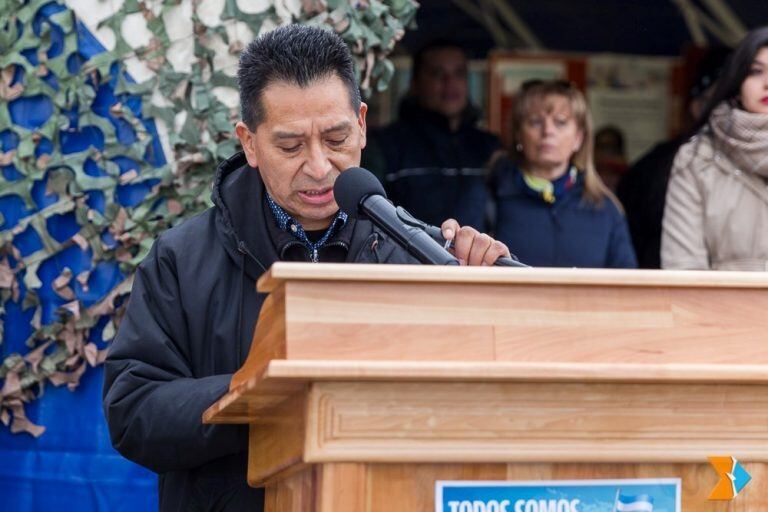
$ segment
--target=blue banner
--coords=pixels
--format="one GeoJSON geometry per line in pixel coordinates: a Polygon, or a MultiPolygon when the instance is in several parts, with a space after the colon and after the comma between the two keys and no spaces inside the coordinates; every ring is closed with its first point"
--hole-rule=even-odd
{"type": "MultiPolygon", "coordinates": [[[[103,370],[98,366],[85,373],[75,393],[65,387],[46,386],[44,397],[26,406],[26,413],[33,422],[47,428],[42,437],[35,438],[25,433],[13,434],[0,423],[0,510],[31,512],[152,511],[158,508],[157,475],[125,459],[112,448],[101,406],[103,370]]],[[[91,267],[92,253],[74,245],[43,261],[37,275],[44,285],[37,291],[42,308],[41,323],[46,324],[55,320],[58,308],[68,301],[54,292],[51,284],[66,266],[76,274],[91,267]]],[[[0,361],[12,353],[26,354],[30,349],[25,343],[32,331],[31,318],[35,308],[22,309],[25,288],[22,280],[19,301],[8,300],[0,319],[5,328],[0,345],[0,361]]],[[[118,141],[124,144],[132,143],[133,132],[123,127],[127,122],[109,109],[121,101],[140,119],[142,110],[141,98],[128,94],[115,94],[119,75],[114,71],[110,80],[94,90],[93,112],[116,124],[118,141]]],[[[63,29],[56,23],[56,15],[69,8],[62,3],[44,3],[35,14],[33,25],[36,37],[45,34],[49,41],[38,51],[30,50],[24,56],[33,65],[40,64],[40,54],[52,59],[61,53],[65,45],[63,29]]],[[[55,203],[59,198],[46,189],[46,178],[36,182],[30,193],[38,208],[30,211],[17,194],[0,196],[0,231],[12,229],[23,218],[55,203]]],[[[13,99],[8,106],[13,123],[27,130],[39,128],[51,115],[54,98],[42,95],[13,99]]],[[[75,296],[89,306],[101,298],[124,277],[116,262],[102,262],[92,268],[87,288],[78,283],[72,285],[75,296]]],[[[81,151],[90,146],[104,151],[104,134],[88,125],[78,129],[61,129],[59,150],[65,155],[81,151]]],[[[76,23],[78,59],[67,62],[76,70],[84,61],[106,50],[81,22],[76,23]]],[[[52,217],[46,223],[48,231],[60,243],[79,230],[74,211],[52,217]]],[[[116,199],[122,206],[132,206],[148,193],[152,182],[117,186],[116,199]]],[[[43,243],[31,227],[13,238],[13,242],[24,257],[43,248],[43,243]]],[[[145,120],[145,126],[153,138],[153,165],[160,166],[166,162],[153,121],[145,120]]],[[[0,152],[17,149],[20,143],[18,136],[6,127],[0,127],[0,152]]],[[[124,174],[136,166],[128,157],[116,154],[113,160],[124,174]]],[[[105,321],[92,328],[89,340],[103,350],[102,331],[105,321]]],[[[22,177],[12,164],[0,166],[0,172],[10,182],[22,177]]],[[[51,152],[54,143],[44,137],[36,147],[36,156],[51,152]]],[[[96,178],[106,173],[92,161],[85,164],[85,172],[96,178]]],[[[100,214],[104,214],[104,200],[93,194],[88,203],[100,214]]],[[[70,114],[74,120],[79,114],[76,108],[70,114]]],[[[130,76],[124,76],[128,83],[134,83],[130,76]]]]}
{"type": "Polygon", "coordinates": [[[676,478],[662,479],[582,480],[556,481],[436,481],[435,512],[681,512],[681,480],[676,478]]]}

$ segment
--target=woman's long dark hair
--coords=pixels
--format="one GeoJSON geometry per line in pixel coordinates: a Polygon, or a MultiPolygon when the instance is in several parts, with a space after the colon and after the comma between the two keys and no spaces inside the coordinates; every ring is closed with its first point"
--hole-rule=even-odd
{"type": "Polygon", "coordinates": [[[728,59],[722,73],[715,83],[713,91],[706,102],[699,117],[692,128],[690,135],[695,135],[709,122],[709,118],[714,109],[723,101],[735,99],[739,95],[742,84],[748,75],[755,57],[761,48],[768,46],[768,26],[749,31],[734,50],[728,59]]]}

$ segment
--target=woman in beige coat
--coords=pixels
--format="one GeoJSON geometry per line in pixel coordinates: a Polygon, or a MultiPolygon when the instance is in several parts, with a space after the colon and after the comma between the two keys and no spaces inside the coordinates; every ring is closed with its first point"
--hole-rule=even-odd
{"type": "Polygon", "coordinates": [[[734,51],[705,108],[695,136],[679,150],[672,170],[666,199],[661,248],[662,267],[666,269],[698,269],[768,271],[768,26],[749,33],[734,51]]]}

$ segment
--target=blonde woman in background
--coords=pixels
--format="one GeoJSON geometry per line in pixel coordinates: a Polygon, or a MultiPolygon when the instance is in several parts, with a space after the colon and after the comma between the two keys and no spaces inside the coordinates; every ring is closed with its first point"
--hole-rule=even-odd
{"type": "Polygon", "coordinates": [[[512,117],[513,148],[509,153],[496,156],[491,165],[491,188],[496,201],[496,238],[506,243],[521,261],[529,265],[553,267],[634,268],[637,264],[620,203],[602,182],[594,167],[592,122],[584,95],[570,83],[561,81],[531,81],[523,85],[516,99],[512,117]]]}

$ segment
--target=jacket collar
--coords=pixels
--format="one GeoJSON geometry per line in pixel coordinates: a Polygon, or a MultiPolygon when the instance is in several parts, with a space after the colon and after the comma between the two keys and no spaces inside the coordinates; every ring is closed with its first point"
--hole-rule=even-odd
{"type": "MultiPolygon", "coordinates": [[[[274,220],[273,214],[268,205],[265,198],[262,205],[262,214],[266,220],[266,224],[269,236],[275,250],[280,260],[284,260],[288,259],[288,252],[298,246],[306,249],[306,246],[297,238],[286,230],[280,228],[274,220]]],[[[347,250],[351,247],[353,234],[355,230],[356,220],[349,218],[333,234],[323,246],[336,245],[340,245],[347,250]]]]}
{"type": "Polygon", "coordinates": [[[219,164],[213,184],[212,199],[217,211],[216,219],[219,238],[230,256],[254,281],[278,259],[278,254],[273,244],[269,242],[269,234],[265,217],[261,209],[264,199],[264,188],[258,170],[249,166],[243,152],[239,152],[219,164]]]}
{"type": "MultiPolygon", "coordinates": [[[[213,185],[212,198],[217,211],[216,219],[219,238],[230,256],[254,281],[276,261],[286,258],[286,252],[297,244],[302,244],[294,236],[278,228],[266,202],[266,192],[258,170],[249,166],[242,150],[218,165],[213,185]]],[[[374,230],[369,221],[350,219],[331,238],[327,243],[340,244],[348,249],[347,261],[352,261],[362,248],[362,244],[374,230]]]]}
{"type": "MultiPolygon", "coordinates": [[[[546,204],[543,200],[537,197],[532,197],[526,190],[526,186],[522,176],[522,172],[517,164],[506,158],[499,161],[495,166],[492,177],[492,188],[495,189],[498,197],[502,197],[523,196],[530,200],[539,202],[546,204]]],[[[576,181],[559,200],[549,205],[554,208],[558,208],[576,198],[581,199],[584,191],[584,177],[582,172],[577,172],[576,181]]]]}

